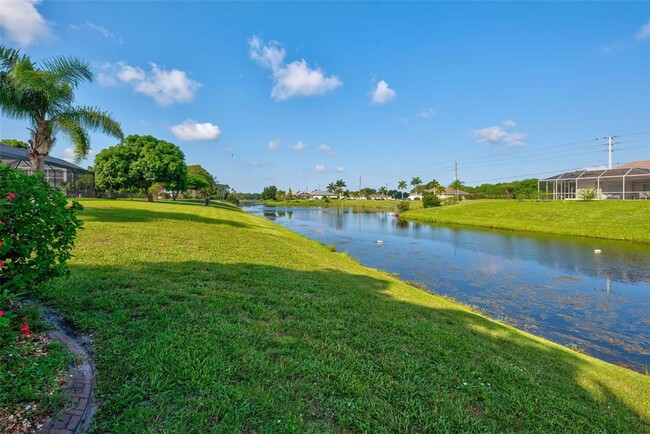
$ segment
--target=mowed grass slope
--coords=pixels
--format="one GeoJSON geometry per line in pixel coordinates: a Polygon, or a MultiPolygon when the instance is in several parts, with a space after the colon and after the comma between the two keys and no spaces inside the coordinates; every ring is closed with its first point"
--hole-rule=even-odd
{"type": "Polygon", "coordinates": [[[75,327],[94,336],[98,371],[98,395],[102,404],[94,419],[96,432],[507,432],[640,432],[650,428],[650,377],[588,357],[482,317],[457,304],[412,287],[272,223],[219,203],[210,207],[122,201],[84,201],[85,229],[79,234],[71,276],[41,289],[41,296],[67,316],[75,327]]]}
{"type": "Polygon", "coordinates": [[[632,241],[650,243],[650,201],[552,201],[547,202],[492,200],[483,200],[479,201],[464,201],[456,205],[410,211],[399,216],[411,220],[468,225],[502,229],[521,230],[557,234],[632,241]]]}

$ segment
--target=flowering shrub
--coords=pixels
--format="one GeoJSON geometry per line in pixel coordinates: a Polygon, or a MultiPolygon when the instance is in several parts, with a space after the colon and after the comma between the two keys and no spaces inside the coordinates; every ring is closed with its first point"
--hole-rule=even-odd
{"type": "MultiPolygon", "coordinates": [[[[16,293],[27,292],[37,285],[53,277],[64,275],[67,271],[66,261],[70,258],[77,228],[82,226],[76,215],[76,211],[83,208],[76,202],[68,205],[65,195],[45,181],[41,175],[26,175],[21,171],[0,165],[0,293],[12,292],[16,293]]],[[[0,309],[6,309],[10,306],[0,305],[0,309]]]]}

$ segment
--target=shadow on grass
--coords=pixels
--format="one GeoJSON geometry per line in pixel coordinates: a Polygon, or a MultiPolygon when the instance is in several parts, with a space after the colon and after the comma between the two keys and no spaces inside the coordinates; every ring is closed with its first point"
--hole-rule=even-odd
{"type": "MultiPolygon", "coordinates": [[[[86,207],[80,214],[83,220],[91,220],[103,222],[111,222],[120,223],[129,222],[138,223],[159,221],[166,220],[178,220],[180,225],[184,222],[192,222],[210,224],[228,225],[239,228],[248,228],[252,226],[236,220],[223,219],[190,213],[161,211],[159,208],[145,209],[133,209],[121,208],[118,214],[113,208],[86,207]]],[[[178,204],[181,205],[190,205],[196,208],[197,213],[204,209],[196,205],[188,204],[178,204]]],[[[154,206],[160,205],[164,209],[164,204],[155,204],[154,206]]]]}
{"type": "Polygon", "coordinates": [[[317,432],[329,431],[410,432],[559,432],[640,432],[650,426],[648,378],[623,370],[608,370],[569,351],[534,340],[508,327],[443,302],[425,307],[427,297],[413,289],[414,301],[400,301],[390,294],[391,280],[330,270],[304,271],[246,263],[224,264],[205,262],[146,262],[128,266],[73,266],[70,276],[42,289],[41,295],[68,317],[75,327],[95,335],[99,376],[99,394],[105,401],[96,417],[97,431],[115,432],[162,431],[206,432],[215,431],[273,432],[282,431],[317,432]]]}

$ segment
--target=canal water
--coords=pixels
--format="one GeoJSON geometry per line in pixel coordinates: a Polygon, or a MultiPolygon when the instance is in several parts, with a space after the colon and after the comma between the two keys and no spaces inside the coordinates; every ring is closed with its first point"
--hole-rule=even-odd
{"type": "Polygon", "coordinates": [[[300,234],[328,245],[335,245],[337,251],[345,251],[365,265],[398,274],[401,279],[416,282],[433,292],[450,296],[483,311],[488,315],[545,338],[580,350],[599,358],[644,372],[650,368],[650,246],[640,244],[575,237],[567,237],[477,229],[465,227],[409,222],[398,219],[390,212],[359,212],[344,208],[275,208],[255,206],[246,208],[248,212],[265,217],[300,234]]]}

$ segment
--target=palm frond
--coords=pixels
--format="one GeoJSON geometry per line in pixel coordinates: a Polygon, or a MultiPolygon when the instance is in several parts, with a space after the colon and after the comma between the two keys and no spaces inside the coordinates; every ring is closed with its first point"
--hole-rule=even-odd
{"type": "Polygon", "coordinates": [[[92,83],[94,76],[90,68],[90,64],[81,60],[81,59],[74,57],[58,56],[42,61],[45,70],[49,72],[56,77],[62,82],[70,85],[71,87],[76,89],[81,83],[87,81],[92,83]]]}
{"type": "Polygon", "coordinates": [[[71,119],[61,118],[57,120],[56,125],[57,129],[64,133],[69,137],[74,150],[75,158],[75,162],[78,162],[87,156],[90,150],[90,138],[86,130],[78,123],[71,119]]]}
{"type": "Polygon", "coordinates": [[[110,113],[105,112],[93,107],[84,106],[82,107],[76,107],[59,114],[59,117],[63,119],[73,120],[80,125],[91,130],[98,131],[104,134],[115,137],[122,140],[124,137],[120,124],[112,118],[110,113]]]}
{"type": "Polygon", "coordinates": [[[26,55],[21,55],[19,50],[0,45],[0,63],[3,71],[9,71],[13,65],[28,58],[26,55]]]}

